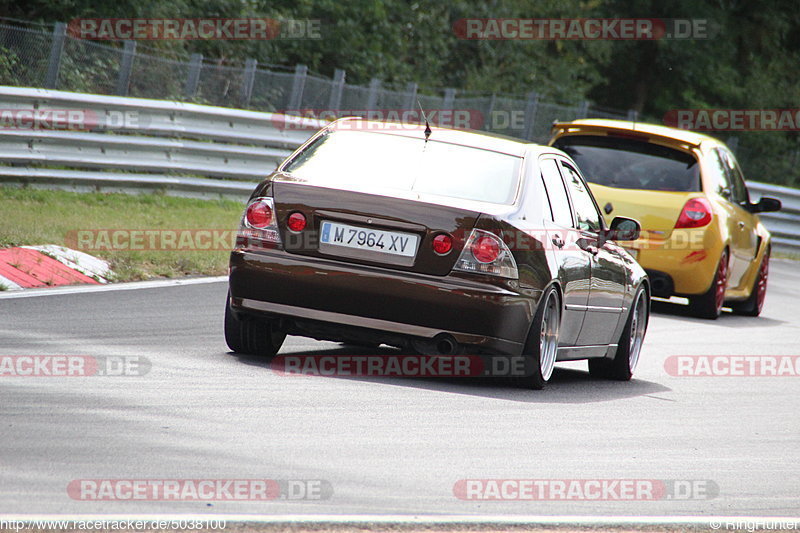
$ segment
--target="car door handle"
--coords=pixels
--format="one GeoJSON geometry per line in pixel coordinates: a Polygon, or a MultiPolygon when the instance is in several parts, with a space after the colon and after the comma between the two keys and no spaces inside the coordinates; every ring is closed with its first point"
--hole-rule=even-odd
{"type": "Polygon", "coordinates": [[[561,238],[556,236],[552,238],[552,242],[555,246],[562,249],[565,243],[561,238]]]}

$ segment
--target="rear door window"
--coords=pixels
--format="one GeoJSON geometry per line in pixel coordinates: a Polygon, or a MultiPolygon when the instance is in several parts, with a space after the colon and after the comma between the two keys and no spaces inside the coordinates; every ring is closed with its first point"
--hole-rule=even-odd
{"type": "Polygon", "coordinates": [[[577,228],[583,231],[596,232],[600,231],[602,228],[601,216],[597,208],[593,198],[586,184],[580,175],[578,171],[565,161],[560,160],[559,162],[570,191],[577,224],[577,228]]]}
{"type": "Polygon", "coordinates": [[[570,228],[573,226],[573,219],[567,192],[556,162],[554,159],[542,159],[540,163],[542,179],[547,193],[553,222],[563,227],[570,228]]]}

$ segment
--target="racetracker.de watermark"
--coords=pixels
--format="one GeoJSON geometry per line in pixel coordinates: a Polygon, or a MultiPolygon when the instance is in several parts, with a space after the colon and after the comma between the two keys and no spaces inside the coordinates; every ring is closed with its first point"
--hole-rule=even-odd
{"type": "MultiPolygon", "coordinates": [[[[558,253],[585,250],[587,245],[597,244],[597,240],[584,237],[579,230],[525,229],[493,231],[512,252],[534,252],[551,251],[558,253]]],[[[668,240],[664,240],[660,232],[652,232],[659,238],[647,239],[649,232],[643,230],[642,234],[645,238],[637,241],[628,247],[640,250],[681,250],[689,252],[684,262],[697,262],[707,259],[705,252],[704,236],[701,232],[690,230],[673,230],[668,240]]],[[[305,230],[299,233],[285,232],[281,236],[283,247],[288,250],[299,251],[310,251],[317,250],[319,246],[320,232],[315,230],[305,230]]],[[[334,233],[334,242],[350,244],[356,243],[362,245],[369,242],[371,231],[367,228],[354,228],[346,233],[334,233]]],[[[254,229],[246,235],[240,235],[237,239],[237,245],[258,247],[258,230],[254,229]]],[[[471,231],[453,231],[454,250],[460,250],[471,231]]]]}
{"type": "Polygon", "coordinates": [[[699,131],[800,131],[800,109],[694,109],[670,110],[663,117],[664,124],[675,128],[699,131]]]}
{"type": "MultiPolygon", "coordinates": [[[[84,252],[115,251],[229,251],[237,246],[260,247],[258,229],[249,228],[245,230],[217,229],[151,229],[141,228],[129,229],[119,228],[115,229],[83,229],[69,230],[65,235],[65,246],[84,252]]],[[[528,252],[541,252],[547,250],[557,252],[578,252],[590,243],[579,230],[530,228],[498,230],[494,232],[511,251],[528,252]]],[[[641,231],[642,239],[629,246],[641,250],[654,249],[661,250],[685,250],[694,253],[686,261],[698,261],[706,259],[704,237],[702,232],[690,230],[674,229],[668,240],[663,239],[660,232],[641,231]]],[[[320,232],[315,229],[306,229],[298,233],[289,231],[282,232],[280,239],[284,249],[311,251],[319,249],[320,232]]],[[[349,244],[368,239],[369,229],[364,228],[342,236],[349,244]]],[[[462,246],[472,230],[459,230],[452,233],[455,245],[462,246]]],[[[274,245],[270,244],[267,248],[274,249],[274,245]]],[[[284,221],[278,220],[280,226],[284,221]]]]}
{"type": "Polygon", "coordinates": [[[233,230],[215,229],[83,229],[68,231],[65,237],[65,246],[82,251],[193,251],[232,250],[235,244],[237,231],[233,230]]]}
{"type": "Polygon", "coordinates": [[[664,362],[664,368],[667,374],[674,377],[800,377],[800,356],[795,355],[673,355],[666,358],[664,362]]]}
{"type": "MultiPolygon", "coordinates": [[[[273,126],[280,130],[316,131],[322,126],[321,122],[327,122],[346,117],[360,117],[365,121],[345,121],[336,124],[331,128],[347,130],[373,130],[416,129],[427,120],[430,126],[455,129],[482,129],[488,122],[483,112],[475,109],[433,109],[424,111],[411,109],[300,109],[279,111],[275,112],[272,117],[273,126]]],[[[510,112],[499,111],[491,115],[498,125],[511,124],[510,112]]],[[[524,121],[524,111],[520,118],[516,118],[515,122],[524,121]]]]}
{"type": "Polygon", "coordinates": [[[719,496],[719,486],[713,480],[669,480],[647,479],[460,479],[453,485],[453,494],[457,499],[472,501],[646,501],[665,500],[707,500],[719,496]]]}
{"type": "Polygon", "coordinates": [[[58,108],[44,109],[25,109],[16,108],[12,109],[0,109],[0,129],[15,130],[61,130],[84,131],[130,129],[137,129],[147,126],[149,120],[136,111],[122,111],[108,110],[102,114],[90,109],[58,108]]]}
{"type": "Polygon", "coordinates": [[[70,21],[67,27],[67,34],[75,38],[95,40],[263,40],[286,39],[321,39],[322,22],[318,19],[229,18],[215,18],[77,18],[70,21]]]}
{"type": "Polygon", "coordinates": [[[83,501],[261,501],[284,500],[327,500],[333,496],[333,486],[329,481],[320,479],[75,479],[67,485],[67,493],[71,499],[83,501]]]}
{"type": "Polygon", "coordinates": [[[0,360],[0,378],[13,377],[102,377],[117,376],[121,377],[146,375],[150,371],[152,364],[150,360],[141,356],[99,356],[77,355],[1,355],[0,360]]]}
{"type": "Polygon", "coordinates": [[[430,355],[408,354],[369,354],[367,355],[280,355],[272,359],[270,366],[271,370],[281,376],[355,377],[442,378],[509,377],[525,377],[533,375],[533,362],[524,356],[486,355],[430,355]]]}
{"type": "Polygon", "coordinates": [[[529,113],[524,110],[508,110],[496,109],[486,112],[476,109],[388,109],[353,109],[345,110],[323,109],[295,109],[276,112],[272,115],[273,126],[280,130],[295,130],[313,132],[330,122],[342,118],[358,118],[363,119],[341,121],[328,127],[334,130],[379,131],[410,131],[417,130],[427,121],[430,126],[460,130],[490,130],[496,132],[510,131],[517,132],[525,130],[529,113]]]}
{"type": "Polygon", "coordinates": [[[458,38],[470,40],[649,40],[672,39],[708,39],[712,34],[708,19],[619,18],[462,18],[453,23],[453,31],[458,38]]]}

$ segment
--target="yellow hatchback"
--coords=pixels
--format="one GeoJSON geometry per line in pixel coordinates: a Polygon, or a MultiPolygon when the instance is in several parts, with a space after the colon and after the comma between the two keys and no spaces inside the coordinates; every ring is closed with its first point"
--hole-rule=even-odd
{"type": "Polygon", "coordinates": [[[766,291],[770,250],[770,234],[758,217],[758,212],[777,211],[782,207],[779,200],[765,197],[756,203],[751,203],[741,170],[734,156],[724,143],[709,136],[664,126],[613,120],[588,119],[554,124],[551,144],[569,154],[580,167],[608,222],[617,215],[639,220],[643,228],[640,239],[626,245],[650,276],[653,296],[668,298],[672,296],[688,297],[691,310],[696,316],[714,319],[720,315],[723,305],[730,307],[734,313],[757,317],[762,311],[766,291]]]}

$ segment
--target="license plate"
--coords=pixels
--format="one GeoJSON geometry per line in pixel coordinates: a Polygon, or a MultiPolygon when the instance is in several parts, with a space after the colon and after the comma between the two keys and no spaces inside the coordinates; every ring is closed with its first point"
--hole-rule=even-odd
{"type": "Polygon", "coordinates": [[[381,230],[354,226],[339,223],[324,221],[321,226],[321,235],[320,242],[329,245],[376,252],[406,257],[414,257],[416,253],[419,237],[414,234],[381,230]]]}

